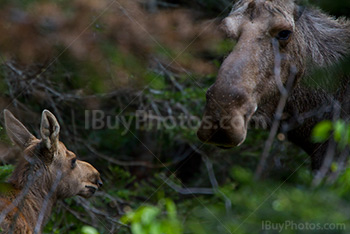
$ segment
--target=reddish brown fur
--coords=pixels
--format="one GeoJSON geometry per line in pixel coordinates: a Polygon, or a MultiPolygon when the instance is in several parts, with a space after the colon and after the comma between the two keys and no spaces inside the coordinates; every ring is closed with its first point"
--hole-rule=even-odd
{"type": "Polygon", "coordinates": [[[45,110],[42,115],[41,132],[42,140],[36,139],[9,111],[5,110],[5,123],[8,134],[11,140],[23,149],[23,154],[8,181],[9,189],[5,194],[0,194],[0,226],[5,233],[12,233],[11,230],[15,233],[41,233],[43,227],[50,215],[52,209],[57,200],[79,195],[87,198],[93,195],[94,193],[102,184],[98,171],[92,166],[84,161],[76,160],[75,154],[67,149],[63,143],[58,140],[59,130],[59,126],[57,120],[49,111],[45,110]]]}
{"type": "Polygon", "coordinates": [[[316,169],[320,168],[327,145],[313,144],[310,139],[311,130],[319,120],[331,119],[335,100],[342,106],[342,117],[347,119],[350,112],[349,101],[345,97],[349,96],[349,78],[345,78],[339,90],[333,93],[325,91],[321,88],[313,89],[303,86],[301,80],[314,81],[309,76],[315,68],[325,68],[344,58],[350,51],[350,23],[344,19],[334,19],[318,10],[299,7],[293,0],[241,0],[236,3],[233,11],[223,22],[223,27],[229,36],[238,41],[232,53],[225,60],[220,68],[216,82],[207,92],[207,103],[202,124],[198,132],[198,136],[202,141],[224,147],[232,147],[242,144],[246,136],[248,124],[254,123],[262,127],[271,127],[277,105],[281,96],[278,86],[278,81],[285,86],[289,77],[295,77],[294,86],[284,110],[282,125],[286,123],[289,127],[288,136],[290,140],[303,148],[312,158],[312,167],[316,169]],[[276,71],[277,66],[274,48],[278,49],[282,56],[280,60],[280,76],[276,71]],[[307,113],[316,113],[323,106],[329,106],[328,110],[320,114],[306,118],[300,118],[307,113]],[[283,40],[277,35],[286,30],[293,32],[289,38],[283,40]]]}

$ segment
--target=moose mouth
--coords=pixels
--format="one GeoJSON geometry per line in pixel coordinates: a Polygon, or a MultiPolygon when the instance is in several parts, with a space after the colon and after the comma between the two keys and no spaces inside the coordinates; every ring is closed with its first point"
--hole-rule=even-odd
{"type": "MultiPolygon", "coordinates": [[[[219,116],[221,118],[213,117],[212,110],[207,109],[202,120],[202,122],[197,132],[197,135],[200,140],[205,143],[214,145],[222,149],[229,149],[240,146],[245,140],[247,135],[248,125],[252,117],[257,110],[257,104],[253,104],[248,105],[242,110],[238,109],[231,111],[227,111],[230,115],[219,116]]],[[[211,105],[207,105],[207,107],[211,105]]]]}
{"type": "Polygon", "coordinates": [[[85,187],[88,189],[91,194],[93,194],[97,191],[97,187],[86,185],[85,187]]]}
{"type": "Polygon", "coordinates": [[[218,148],[226,150],[234,148],[234,146],[217,146],[218,148]]]}
{"type": "Polygon", "coordinates": [[[214,145],[222,149],[230,149],[236,147],[240,145],[245,141],[247,130],[247,122],[250,120],[245,116],[241,115],[237,115],[233,117],[225,118],[229,121],[220,121],[220,123],[216,125],[218,127],[210,127],[214,125],[210,123],[205,123],[205,120],[203,120],[201,125],[197,132],[197,135],[200,140],[205,143],[214,145]],[[226,125],[222,124],[221,123],[225,123],[226,125]]]}

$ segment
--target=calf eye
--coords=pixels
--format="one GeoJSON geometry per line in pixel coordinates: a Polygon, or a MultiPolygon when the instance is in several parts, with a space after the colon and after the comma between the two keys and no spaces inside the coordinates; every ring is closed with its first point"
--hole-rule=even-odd
{"type": "Polygon", "coordinates": [[[281,41],[285,40],[288,40],[290,37],[292,33],[291,31],[287,30],[282,30],[284,31],[280,31],[276,37],[278,40],[283,40],[281,41]]]}
{"type": "Polygon", "coordinates": [[[76,166],[76,163],[77,159],[75,158],[74,157],[71,161],[71,167],[73,170],[76,166]]]}

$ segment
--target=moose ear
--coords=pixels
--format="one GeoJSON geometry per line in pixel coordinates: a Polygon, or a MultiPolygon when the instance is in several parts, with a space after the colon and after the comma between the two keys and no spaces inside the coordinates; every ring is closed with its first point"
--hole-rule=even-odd
{"type": "Polygon", "coordinates": [[[305,10],[305,7],[303,6],[296,6],[295,10],[294,11],[294,18],[295,22],[299,20],[303,14],[305,10]]]}
{"type": "Polygon", "coordinates": [[[59,135],[60,127],[56,118],[50,111],[46,110],[45,109],[42,113],[40,130],[42,141],[44,145],[48,150],[52,151],[56,151],[58,147],[59,141],[59,135]]]}
{"type": "Polygon", "coordinates": [[[32,140],[36,139],[26,128],[19,120],[15,118],[11,112],[6,109],[4,111],[5,126],[7,133],[7,134],[13,143],[19,146],[20,148],[25,149],[29,144],[32,140]]]}

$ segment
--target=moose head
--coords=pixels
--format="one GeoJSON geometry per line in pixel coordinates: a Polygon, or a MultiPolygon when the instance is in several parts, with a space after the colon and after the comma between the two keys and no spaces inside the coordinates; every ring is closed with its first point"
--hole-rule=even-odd
{"type": "Polygon", "coordinates": [[[60,126],[57,120],[53,114],[47,110],[42,111],[40,131],[41,139],[38,139],[28,131],[24,125],[19,120],[14,117],[10,111],[5,110],[5,125],[8,135],[12,142],[21,148],[22,153],[14,170],[8,181],[15,190],[11,193],[6,195],[0,196],[0,212],[10,208],[3,224],[0,222],[1,227],[6,230],[13,221],[14,210],[21,210],[19,218],[16,222],[15,229],[22,228],[33,231],[39,225],[39,231],[48,218],[53,206],[58,199],[63,199],[77,195],[87,198],[91,197],[102,184],[99,173],[93,166],[86,162],[77,159],[77,157],[72,151],[68,150],[64,144],[59,141],[60,126]],[[43,221],[38,220],[40,214],[44,214],[45,220],[43,221]],[[22,207],[17,206],[22,203],[22,207]],[[20,195],[24,193],[25,197],[20,195]],[[21,202],[17,201],[22,198],[21,202]]]}

